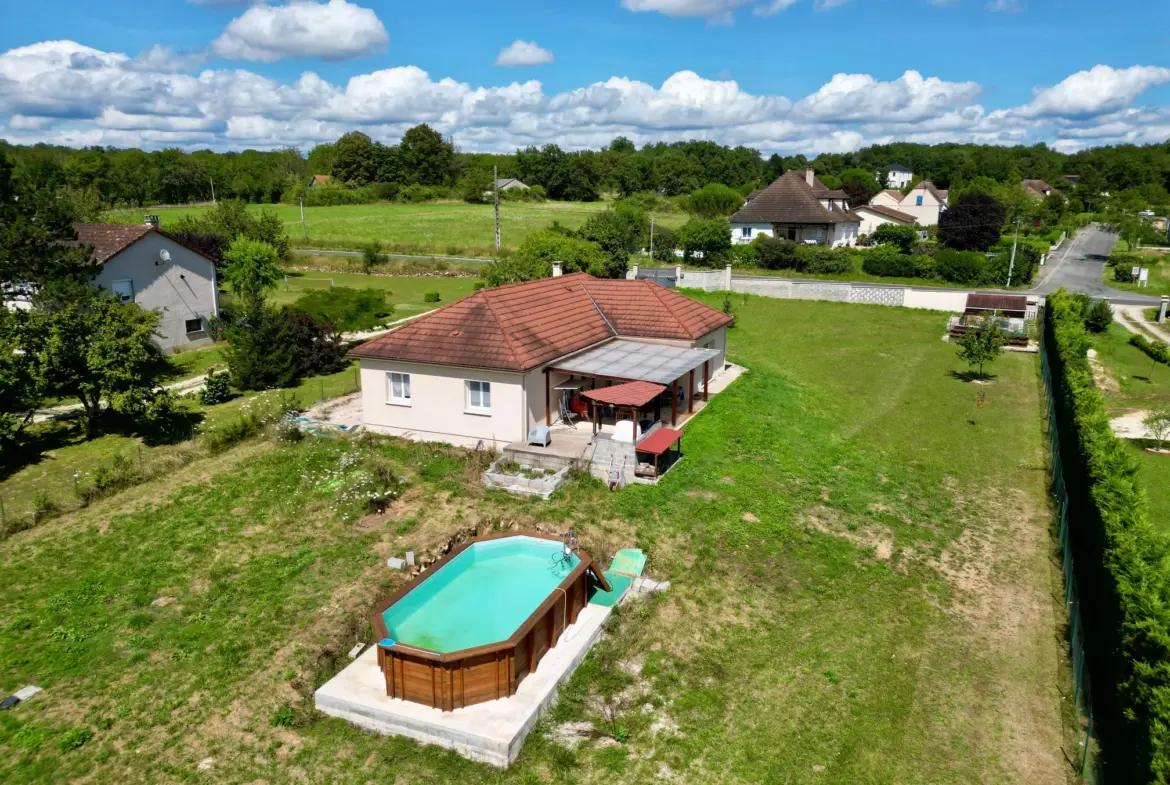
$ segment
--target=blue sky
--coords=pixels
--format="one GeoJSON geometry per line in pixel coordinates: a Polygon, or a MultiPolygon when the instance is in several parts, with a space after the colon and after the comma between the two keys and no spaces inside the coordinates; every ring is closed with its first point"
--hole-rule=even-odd
{"type": "Polygon", "coordinates": [[[0,136],[19,142],[232,148],[314,144],[356,127],[390,142],[414,122],[428,121],[454,136],[464,149],[501,149],[554,140],[568,147],[598,146],[619,132],[640,142],[698,137],[781,152],[838,151],[895,139],[918,141],[1049,142],[1064,150],[1102,143],[1165,141],[1170,135],[1170,3],[1124,0],[1106,5],[1079,0],[607,0],[574,3],[494,2],[401,3],[376,0],[186,1],[40,0],[0,14],[0,136]],[[515,58],[525,65],[495,64],[512,42],[523,42],[515,58]]]}

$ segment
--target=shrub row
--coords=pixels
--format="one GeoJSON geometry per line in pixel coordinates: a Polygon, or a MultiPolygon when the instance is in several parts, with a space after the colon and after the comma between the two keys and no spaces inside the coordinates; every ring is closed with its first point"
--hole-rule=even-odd
{"type": "Polygon", "coordinates": [[[1129,343],[1142,351],[1150,357],[1158,362],[1170,365],[1170,349],[1165,342],[1157,340],[1151,341],[1141,335],[1135,334],[1130,337],[1129,343]]]}
{"type": "Polygon", "coordinates": [[[1170,783],[1170,546],[1148,523],[1146,498],[1137,481],[1138,466],[1129,448],[1111,432],[1105,399],[1094,384],[1086,353],[1091,344],[1079,303],[1063,289],[1048,297],[1045,334],[1053,381],[1053,395],[1065,488],[1068,493],[1068,522],[1086,634],[1084,638],[1093,689],[1094,710],[1111,782],[1170,783]]]}

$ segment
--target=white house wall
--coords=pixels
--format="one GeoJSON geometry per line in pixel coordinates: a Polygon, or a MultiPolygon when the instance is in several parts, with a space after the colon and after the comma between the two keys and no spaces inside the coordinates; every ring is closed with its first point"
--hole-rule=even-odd
{"type": "MultiPolygon", "coordinates": [[[[525,377],[521,374],[468,368],[367,359],[363,358],[360,363],[363,426],[370,430],[425,441],[438,441],[465,447],[483,446],[500,448],[526,437],[529,404],[526,400],[525,377]],[[490,382],[491,386],[491,413],[472,413],[467,410],[466,384],[469,380],[490,382]],[[388,375],[391,371],[410,374],[411,400],[409,405],[390,402],[388,375]]],[[[543,389],[540,393],[541,418],[543,419],[543,389]]]]}
{"type": "Polygon", "coordinates": [[[908,225],[875,212],[871,212],[862,208],[860,208],[854,212],[861,218],[860,228],[859,229],[860,233],[868,236],[873,234],[879,226],[886,224],[904,225],[908,225]]]}
{"type": "Polygon", "coordinates": [[[160,311],[162,317],[157,342],[164,349],[193,347],[211,342],[206,319],[218,313],[215,286],[215,270],[211,261],[156,232],[151,232],[106,262],[92,282],[110,292],[115,282],[132,281],[135,302],[144,309],[160,311]],[[200,319],[203,329],[189,334],[186,329],[187,320],[200,319]],[[162,264],[159,253],[165,249],[170,255],[170,261],[162,264]]]}
{"type": "Polygon", "coordinates": [[[752,243],[758,236],[766,236],[770,237],[774,236],[773,224],[769,223],[731,223],[732,239],[732,243],[738,245],[752,243]]]}

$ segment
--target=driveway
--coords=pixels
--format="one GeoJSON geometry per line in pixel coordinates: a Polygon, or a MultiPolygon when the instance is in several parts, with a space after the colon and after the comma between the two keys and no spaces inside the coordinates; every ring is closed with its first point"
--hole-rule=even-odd
{"type": "Polygon", "coordinates": [[[1160,297],[1136,294],[1107,286],[1102,280],[1105,263],[1116,242],[1116,235],[1092,225],[1082,229],[1075,238],[1053,254],[1043,270],[1043,278],[1032,287],[1032,291],[1041,294],[1048,294],[1062,287],[1074,293],[1085,293],[1095,297],[1109,297],[1112,303],[1135,305],[1158,305],[1160,297]]]}

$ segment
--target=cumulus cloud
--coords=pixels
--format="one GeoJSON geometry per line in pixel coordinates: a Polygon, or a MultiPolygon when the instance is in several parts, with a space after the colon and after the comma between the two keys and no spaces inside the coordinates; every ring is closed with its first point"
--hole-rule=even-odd
{"type": "Polygon", "coordinates": [[[1136,66],[1118,70],[1106,65],[1097,65],[1091,69],[1075,73],[1056,85],[1038,90],[1031,102],[1018,111],[1023,117],[1089,116],[1119,109],[1128,105],[1147,89],[1170,81],[1170,67],[1136,66]]]}
{"type": "Polygon", "coordinates": [[[501,51],[494,63],[499,66],[533,66],[546,64],[552,62],[554,58],[552,53],[533,42],[528,42],[517,40],[501,51]]]}
{"type": "Polygon", "coordinates": [[[798,0],[772,0],[769,3],[755,7],[752,12],[757,16],[771,16],[787,9],[798,2],[798,0]]]}
{"type": "Polygon", "coordinates": [[[978,103],[982,88],[971,81],[949,81],[912,71],[887,82],[866,74],[836,74],[815,91],[794,101],[782,95],[754,94],[732,79],[709,79],[688,69],[655,84],[619,76],[550,95],[536,79],[489,87],[438,77],[409,64],[360,74],[334,83],[308,70],[292,81],[272,79],[244,69],[205,68],[189,74],[174,70],[182,55],[156,48],[134,57],[90,48],[71,41],[49,41],[0,53],[0,123],[12,143],[44,141],[60,144],[231,149],[314,145],[358,128],[382,141],[394,142],[412,125],[427,121],[466,150],[502,151],[554,141],[566,149],[601,147],[620,134],[640,144],[698,139],[783,153],[844,152],[874,143],[966,141],[991,144],[1028,144],[1043,140],[1068,151],[1099,143],[1161,141],[1170,136],[1170,109],[1131,106],[1144,90],[1170,80],[1170,69],[1149,66],[1121,69],[1099,66],[1042,89],[1024,106],[988,110],[978,103]]]}
{"type": "Polygon", "coordinates": [[[232,21],[212,45],[214,52],[223,58],[267,62],[274,62],[285,58],[318,57],[327,60],[340,60],[368,55],[386,49],[389,39],[387,31],[373,10],[361,7],[346,0],[330,0],[326,3],[296,0],[287,6],[255,5],[232,21]]]}
{"type": "Polygon", "coordinates": [[[207,59],[207,53],[203,51],[179,51],[156,44],[149,49],[141,53],[127,63],[127,67],[133,70],[148,72],[181,73],[190,71],[204,64],[207,59]]]}
{"type": "Polygon", "coordinates": [[[753,0],[622,0],[623,7],[633,12],[657,12],[672,17],[695,18],[704,18],[717,23],[731,23],[733,16],[733,11],[750,3],[753,0]]]}

